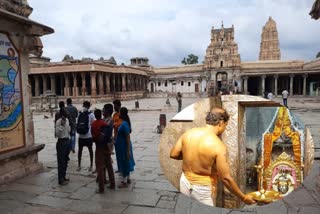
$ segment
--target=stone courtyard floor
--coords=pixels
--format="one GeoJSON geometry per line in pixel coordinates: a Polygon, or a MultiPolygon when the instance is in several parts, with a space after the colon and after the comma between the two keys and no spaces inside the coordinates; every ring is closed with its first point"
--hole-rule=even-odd
{"type": "MultiPolygon", "coordinates": [[[[129,188],[112,190],[106,189],[104,194],[96,194],[95,174],[88,171],[89,163],[89,153],[85,147],[83,153],[83,166],[81,171],[76,171],[77,165],[77,153],[71,155],[67,173],[70,178],[69,185],[59,186],[57,180],[57,168],[55,142],[53,131],[53,119],[49,113],[34,113],[35,140],[37,144],[46,144],[45,148],[39,154],[39,159],[44,165],[44,170],[40,173],[28,176],[6,185],[0,186],[0,214],[9,213],[60,213],[64,214],[83,213],[133,213],[137,214],[152,213],[320,213],[320,145],[319,141],[320,121],[320,98],[292,98],[288,100],[289,106],[310,128],[314,138],[316,150],[316,158],[311,175],[306,178],[305,182],[290,195],[282,200],[266,206],[249,208],[245,210],[229,210],[204,206],[180,194],[166,179],[161,170],[158,158],[158,147],[160,139],[160,135],[154,131],[159,123],[159,113],[166,113],[167,124],[175,114],[177,107],[175,99],[170,97],[172,108],[164,108],[166,98],[156,98],[152,99],[139,99],[141,111],[129,111],[133,129],[131,138],[133,142],[134,156],[136,163],[136,168],[131,177],[133,181],[129,188]],[[44,115],[49,116],[46,120],[44,115]]],[[[193,103],[201,98],[183,98],[183,108],[193,103]]],[[[134,109],[134,101],[125,101],[121,104],[129,109],[134,109]]],[[[101,108],[104,104],[93,104],[93,107],[101,108]]],[[[274,100],[280,102],[279,97],[274,100]]],[[[81,105],[76,105],[79,110],[81,105]]]]}

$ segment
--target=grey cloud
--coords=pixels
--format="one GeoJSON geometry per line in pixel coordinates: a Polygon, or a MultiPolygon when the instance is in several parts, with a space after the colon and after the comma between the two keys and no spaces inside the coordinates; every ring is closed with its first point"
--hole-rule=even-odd
{"type": "Polygon", "coordinates": [[[113,55],[118,62],[122,61],[128,63],[130,58],[136,56],[145,56],[149,58],[152,65],[163,66],[175,64],[180,64],[181,59],[191,53],[199,55],[199,61],[203,60],[206,49],[210,42],[210,27],[220,28],[222,20],[225,27],[235,26],[235,39],[238,44],[242,61],[257,60],[259,52],[262,28],[270,15],[277,21],[282,56],[286,59],[312,59],[320,42],[315,35],[320,35],[319,22],[310,19],[308,13],[314,0],[233,0],[219,1],[203,0],[195,1],[189,0],[183,1],[157,0],[153,1],[145,0],[134,1],[128,0],[109,1],[92,0],[88,6],[87,1],[67,1],[57,0],[51,12],[47,13],[48,4],[43,1],[30,0],[29,4],[35,9],[33,15],[35,20],[55,28],[56,34],[42,38],[45,46],[44,54],[56,61],[61,59],[67,53],[80,58],[85,56],[92,57],[108,57],[113,55]]]}

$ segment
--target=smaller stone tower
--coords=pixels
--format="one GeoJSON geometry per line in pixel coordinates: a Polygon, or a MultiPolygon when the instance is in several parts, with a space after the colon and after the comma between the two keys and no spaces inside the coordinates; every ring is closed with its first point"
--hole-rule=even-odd
{"type": "Polygon", "coordinates": [[[238,52],[238,46],[234,39],[234,25],[230,28],[224,28],[223,23],[220,29],[215,29],[212,26],[211,33],[211,41],[206,51],[206,55],[204,61],[204,69],[218,68],[235,67],[240,66],[240,55],[238,52]]]}
{"type": "Polygon", "coordinates": [[[263,28],[262,34],[261,35],[260,52],[259,56],[259,60],[280,60],[281,56],[279,44],[278,34],[277,30],[276,23],[272,18],[273,17],[269,17],[269,19],[263,28]]]}

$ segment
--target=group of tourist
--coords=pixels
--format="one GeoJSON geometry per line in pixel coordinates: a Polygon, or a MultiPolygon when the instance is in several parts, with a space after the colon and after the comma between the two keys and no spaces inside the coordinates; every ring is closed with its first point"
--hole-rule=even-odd
{"type": "Polygon", "coordinates": [[[114,100],[113,105],[110,103],[104,105],[103,109],[95,109],[92,113],[90,110],[91,105],[89,101],[84,101],[82,111],[78,112],[77,108],[72,105],[72,99],[67,98],[67,108],[63,101],[59,102],[59,110],[55,115],[54,123],[55,125],[55,137],[59,139],[56,144],[58,168],[58,184],[63,185],[68,183],[70,179],[66,177],[66,172],[68,164],[70,151],[75,153],[76,133],[78,133],[78,166],[77,171],[81,171],[81,160],[83,147],[88,147],[90,158],[90,164],[89,171],[93,171],[93,143],[95,143],[95,164],[97,176],[96,180],[98,184],[97,193],[103,193],[105,184],[108,183],[106,177],[107,171],[109,179],[109,184],[108,188],[115,189],[116,185],[113,167],[112,155],[114,154],[113,150],[115,150],[117,167],[122,179],[117,188],[123,188],[128,187],[131,182],[130,176],[130,172],[134,171],[135,162],[133,156],[132,144],[130,136],[132,128],[127,108],[121,106],[120,100],[114,100]]]}

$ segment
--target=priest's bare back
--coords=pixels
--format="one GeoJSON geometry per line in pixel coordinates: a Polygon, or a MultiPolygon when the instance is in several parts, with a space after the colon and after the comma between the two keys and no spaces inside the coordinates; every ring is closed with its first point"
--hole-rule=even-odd
{"type": "Polygon", "coordinates": [[[206,124],[204,127],[194,128],[187,131],[180,137],[171,151],[170,156],[171,158],[181,160],[183,161],[182,171],[183,171],[180,181],[180,191],[185,194],[207,205],[215,206],[217,182],[218,177],[223,183],[233,194],[237,196],[247,204],[254,204],[255,202],[251,196],[243,194],[230,174],[230,167],[228,161],[227,147],[224,144],[219,137],[225,130],[229,119],[228,113],[223,108],[213,108],[208,114],[206,118],[206,124]]]}

